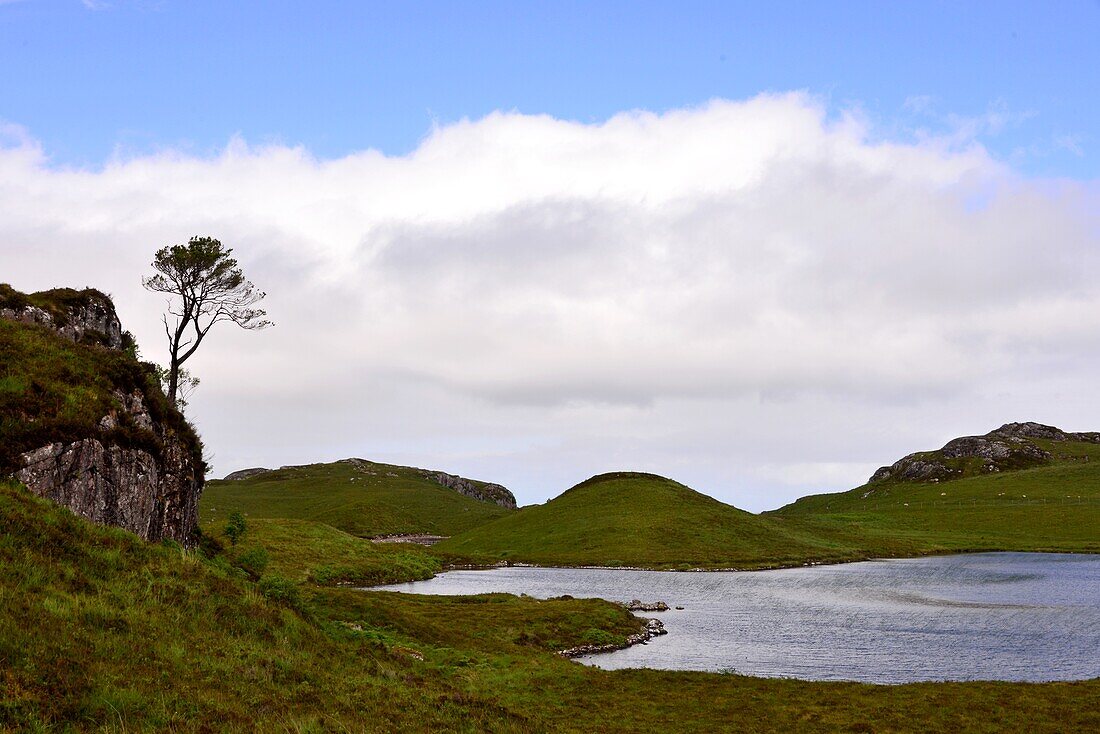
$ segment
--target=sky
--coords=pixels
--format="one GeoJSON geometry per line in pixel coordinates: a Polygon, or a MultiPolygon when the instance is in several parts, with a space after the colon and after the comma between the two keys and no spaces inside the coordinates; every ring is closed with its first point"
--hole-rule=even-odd
{"type": "Polygon", "coordinates": [[[248,3],[0,0],[0,280],[29,291],[64,285],[108,290],[147,358],[163,362],[162,299],[139,286],[155,250],[199,233],[223,240],[261,290],[275,327],[262,332],[215,331],[187,366],[203,381],[187,409],[204,437],[216,477],[236,469],[358,457],[435,468],[506,484],[523,504],[542,501],[597,472],[629,469],[659,472],[747,510],[772,509],[807,493],[848,489],[900,455],[1017,420],[1039,420],[1071,430],[1100,430],[1100,280],[1100,3],[248,3]]]}

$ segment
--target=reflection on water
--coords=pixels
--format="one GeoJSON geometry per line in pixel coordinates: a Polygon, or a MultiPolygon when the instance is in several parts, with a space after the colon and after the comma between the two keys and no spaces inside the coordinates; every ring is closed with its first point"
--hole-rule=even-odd
{"type": "Polygon", "coordinates": [[[642,667],[709,671],[728,670],[750,675],[897,683],[928,680],[1068,680],[1100,677],[1100,556],[1053,554],[992,553],[870,562],[759,572],[660,572],[595,569],[506,568],[483,571],[452,571],[427,581],[389,586],[388,590],[430,594],[521,593],[543,598],[565,594],[619,600],[663,601],[684,610],[641,614],[661,618],[670,634],[643,645],[582,660],[604,668],[642,667]]]}

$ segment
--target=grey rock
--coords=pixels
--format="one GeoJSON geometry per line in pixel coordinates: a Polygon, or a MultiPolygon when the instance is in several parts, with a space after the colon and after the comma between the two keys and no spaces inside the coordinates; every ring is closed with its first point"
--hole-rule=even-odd
{"type": "Polygon", "coordinates": [[[24,466],[14,476],[36,494],[65,506],[80,516],[100,524],[118,526],[151,541],[170,539],[189,547],[194,543],[197,524],[197,507],[203,484],[202,469],[172,429],[156,424],[151,418],[140,393],[115,394],[131,425],[148,428],[161,448],[156,455],[147,448],[121,445],[109,438],[111,429],[120,423],[118,411],[105,416],[99,424],[105,433],[69,443],[55,442],[25,453],[21,456],[24,466]]]}
{"type": "Polygon", "coordinates": [[[514,495],[507,489],[500,484],[478,482],[442,472],[423,471],[424,476],[466,496],[485,502],[490,502],[509,509],[515,509],[517,505],[514,495]]]}
{"type": "Polygon", "coordinates": [[[8,307],[0,308],[0,317],[22,322],[38,324],[53,330],[61,336],[76,343],[99,343],[114,349],[121,349],[123,345],[122,328],[113,303],[106,296],[88,295],[82,302],[70,308],[66,313],[56,316],[43,309],[33,305],[28,305],[16,308],[8,307]]]}
{"type": "Polygon", "coordinates": [[[665,602],[659,601],[648,603],[644,603],[637,598],[625,605],[629,611],[646,611],[650,612],[659,611],[668,611],[669,607],[665,602]]]}

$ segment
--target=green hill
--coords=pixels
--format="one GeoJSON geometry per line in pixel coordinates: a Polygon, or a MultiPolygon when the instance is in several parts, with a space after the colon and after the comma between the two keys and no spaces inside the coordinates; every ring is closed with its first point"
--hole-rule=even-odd
{"type": "Polygon", "coordinates": [[[552,565],[644,566],[654,568],[701,567],[756,567],[798,564],[811,561],[850,560],[871,555],[905,555],[914,549],[889,539],[825,523],[758,516],[725,504],[674,481],[656,475],[624,472],[599,475],[579,484],[545,504],[523,508],[516,513],[458,535],[435,546],[438,551],[488,561],[504,560],[552,565]]]}
{"type": "Polygon", "coordinates": [[[436,478],[440,473],[355,459],[350,459],[326,464],[286,467],[235,480],[208,481],[200,505],[200,523],[210,528],[219,528],[233,511],[239,511],[249,518],[282,518],[320,522],[355,536],[364,537],[397,534],[425,534],[451,536],[506,515],[513,511],[490,502],[477,500],[444,486],[436,478]]]}
{"type": "Polygon", "coordinates": [[[956,439],[940,450],[913,454],[875,473],[870,482],[850,491],[804,497],[768,516],[812,521],[827,526],[857,526],[874,533],[888,535],[914,543],[924,552],[970,550],[1015,550],[1100,552],[1100,447],[1095,434],[1072,434],[1036,424],[1010,424],[984,436],[956,439]],[[959,455],[978,450],[988,456],[959,455]],[[1006,448],[990,447],[990,443],[1002,443],[1006,448]]]}

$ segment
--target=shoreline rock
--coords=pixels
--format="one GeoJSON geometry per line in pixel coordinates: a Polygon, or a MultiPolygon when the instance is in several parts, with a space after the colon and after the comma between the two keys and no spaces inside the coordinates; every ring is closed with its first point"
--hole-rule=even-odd
{"type": "Polygon", "coordinates": [[[432,546],[439,542],[448,538],[450,536],[444,536],[425,534],[390,534],[392,535],[375,536],[370,538],[371,542],[376,543],[411,543],[426,546],[432,546]]]}
{"type": "Polygon", "coordinates": [[[590,655],[611,652],[631,647],[638,644],[645,644],[653,638],[667,634],[667,630],[659,619],[645,619],[646,624],[641,632],[628,636],[624,643],[618,643],[599,645],[582,645],[559,651],[557,655],[567,658],[575,658],[590,655]]]}
{"type": "Polygon", "coordinates": [[[659,612],[668,611],[669,607],[665,602],[660,601],[645,603],[637,599],[635,599],[624,605],[628,611],[632,611],[659,612]]]}

